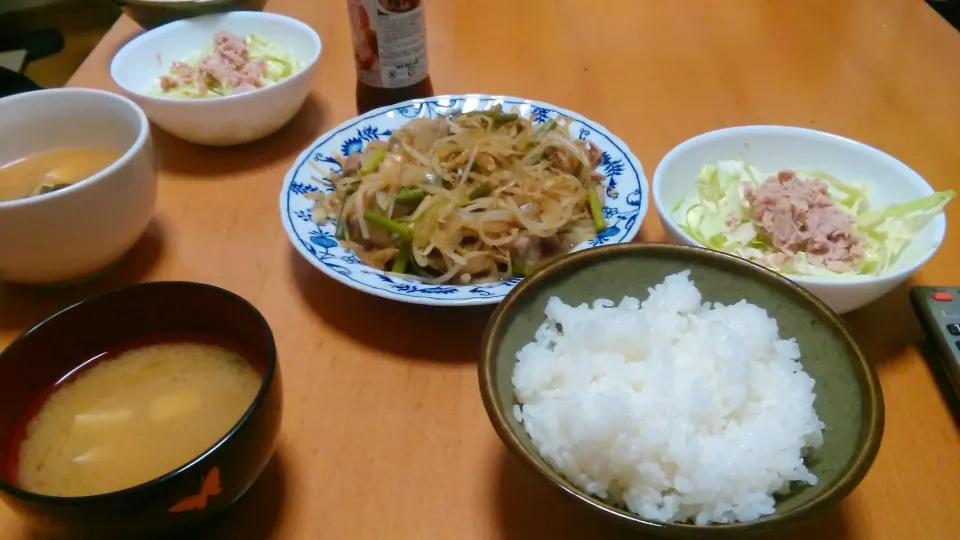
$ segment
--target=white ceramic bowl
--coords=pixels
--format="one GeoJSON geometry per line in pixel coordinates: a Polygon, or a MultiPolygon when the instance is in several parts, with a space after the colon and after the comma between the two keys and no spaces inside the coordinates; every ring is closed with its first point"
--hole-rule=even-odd
{"type": "Polygon", "coordinates": [[[66,147],[110,147],[122,152],[120,159],[90,178],[55,192],[19,200],[0,202],[0,280],[20,283],[47,284],[79,281],[97,274],[119,260],[139,239],[151,220],[157,195],[157,180],[149,123],[143,111],[132,101],[113,93],[94,89],[66,88],[30,92],[0,99],[0,164],[6,164],[29,155],[66,147]]]}
{"type": "MultiPolygon", "coordinates": [[[[699,135],[682,143],[670,151],[659,164],[653,176],[652,195],[659,217],[670,240],[675,243],[700,246],[698,242],[681,230],[670,215],[672,209],[694,186],[701,166],[721,160],[742,157],[765,173],[790,168],[817,168],[849,181],[865,185],[869,188],[868,199],[873,208],[915,199],[935,193],[921,176],[899,160],[871,146],[832,134],[803,128],[780,126],[743,126],[717,130],[699,135]]],[[[827,279],[787,275],[790,279],[811,291],[838,313],[849,312],[873,302],[905,281],[935,253],[944,239],[947,219],[942,214],[934,219],[915,237],[900,263],[882,275],[849,278],[827,279]]]]}
{"type": "Polygon", "coordinates": [[[144,109],[151,121],[176,136],[193,143],[215,146],[227,146],[247,143],[274,133],[287,123],[303,105],[310,91],[311,81],[322,49],[321,40],[315,31],[300,21],[277,14],[257,12],[231,12],[203,16],[169,23],[136,37],[117,52],[111,63],[111,76],[124,92],[144,109]],[[257,33],[275,41],[301,62],[301,70],[279,83],[250,92],[236,95],[198,99],[182,99],[152,94],[160,75],[167,73],[171,64],[210,47],[216,31],[226,30],[242,36],[257,33]]]}

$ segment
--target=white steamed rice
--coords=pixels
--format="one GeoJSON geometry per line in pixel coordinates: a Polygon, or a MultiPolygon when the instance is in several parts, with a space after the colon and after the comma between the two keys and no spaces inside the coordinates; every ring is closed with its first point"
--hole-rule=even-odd
{"type": "Polygon", "coordinates": [[[802,461],[807,448],[822,446],[824,425],[814,411],[814,380],[802,370],[797,342],[780,339],[777,322],[762,309],[745,301],[729,306],[702,302],[702,296],[685,271],[668,277],[649,292],[648,300],[625,297],[618,306],[606,298],[572,308],[555,297],[548,300],[545,323],[536,332],[535,340],[519,350],[512,380],[518,402],[513,412],[531,437],[543,459],[581,489],[650,519],[665,521],[693,521],[699,525],[754,520],[774,512],[774,493],[789,491],[790,482],[818,482],[802,461]]]}

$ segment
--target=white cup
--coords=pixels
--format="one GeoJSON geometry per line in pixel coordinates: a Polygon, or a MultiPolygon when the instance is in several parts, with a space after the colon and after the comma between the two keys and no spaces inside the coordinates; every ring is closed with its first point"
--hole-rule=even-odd
{"type": "Polygon", "coordinates": [[[76,88],[63,88],[29,92],[0,99],[0,164],[6,164],[33,154],[71,147],[112,148],[123,154],[119,159],[93,176],[57,191],[24,199],[0,202],[0,281],[35,284],[58,284],[75,282],[94,277],[120,260],[142,235],[152,218],[157,196],[157,176],[149,125],[146,115],[135,103],[120,95],[100,90],[76,88]]]}

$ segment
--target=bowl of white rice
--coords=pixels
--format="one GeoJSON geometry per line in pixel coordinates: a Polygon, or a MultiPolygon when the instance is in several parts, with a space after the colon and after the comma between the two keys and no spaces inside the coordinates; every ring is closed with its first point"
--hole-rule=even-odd
{"type": "Polygon", "coordinates": [[[528,277],[498,306],[485,333],[479,372],[482,398],[491,422],[508,449],[542,476],[581,503],[642,532],[678,538],[740,537],[755,533],[768,533],[809,518],[839,502],[857,486],[872,465],[882,439],[884,412],[882,394],[876,374],[842,320],[814,295],[773,271],[734,256],[697,247],[660,244],[625,244],[591,249],[562,258],[528,277]]]}

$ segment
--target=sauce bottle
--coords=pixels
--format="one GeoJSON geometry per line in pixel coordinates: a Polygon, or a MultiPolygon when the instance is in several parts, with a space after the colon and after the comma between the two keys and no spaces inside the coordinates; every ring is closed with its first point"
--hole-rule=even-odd
{"type": "Polygon", "coordinates": [[[401,102],[410,99],[433,96],[433,89],[428,70],[424,8],[422,0],[348,0],[357,78],[356,96],[358,112],[362,114],[372,109],[401,102]]]}

